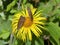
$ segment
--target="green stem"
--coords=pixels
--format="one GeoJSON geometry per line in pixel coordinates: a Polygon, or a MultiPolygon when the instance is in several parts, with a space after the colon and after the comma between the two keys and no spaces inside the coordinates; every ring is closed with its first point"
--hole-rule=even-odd
{"type": "Polygon", "coordinates": [[[21,1],[22,0],[19,0],[18,5],[18,11],[20,9],[21,1]]]}
{"type": "Polygon", "coordinates": [[[9,45],[12,45],[13,43],[13,35],[11,33],[10,38],[9,45]]]}

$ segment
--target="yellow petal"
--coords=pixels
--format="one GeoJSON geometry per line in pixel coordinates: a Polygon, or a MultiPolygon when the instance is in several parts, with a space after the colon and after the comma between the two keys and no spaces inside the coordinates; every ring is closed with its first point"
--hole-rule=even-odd
{"type": "Polygon", "coordinates": [[[38,18],[39,17],[43,14],[42,13],[38,13],[40,14],[34,15],[34,18],[38,18]]]}
{"type": "Polygon", "coordinates": [[[17,28],[16,26],[15,29],[14,27],[12,32],[15,33],[17,28]]]}
{"type": "Polygon", "coordinates": [[[30,17],[29,16],[27,9],[26,10],[26,17],[30,17]]]}
{"type": "Polygon", "coordinates": [[[19,12],[20,13],[15,14],[14,17],[18,18],[23,14],[19,12]]]}
{"type": "Polygon", "coordinates": [[[33,15],[37,9],[38,8],[34,8],[33,5],[30,5],[30,7],[32,14],[33,15]]]}
{"type": "Polygon", "coordinates": [[[28,36],[31,41],[32,39],[32,35],[30,29],[28,29],[28,36]]]}
{"type": "Polygon", "coordinates": [[[35,29],[34,24],[31,29],[31,30],[35,35],[35,36],[39,37],[40,35],[39,34],[35,29]]]}
{"type": "Polygon", "coordinates": [[[26,39],[25,29],[22,34],[24,34],[22,36],[22,40],[25,41],[26,39]]]}
{"type": "Polygon", "coordinates": [[[14,21],[13,20],[12,25],[14,25],[18,23],[17,19],[16,21],[14,21]]]}
{"type": "Polygon", "coordinates": [[[44,17],[37,17],[39,18],[34,18],[34,20],[46,20],[46,18],[44,17]]]}
{"type": "Polygon", "coordinates": [[[43,10],[39,10],[41,11],[37,11],[34,16],[37,16],[39,13],[40,15],[43,10]]]}
{"type": "Polygon", "coordinates": [[[22,15],[22,16],[26,17],[26,15],[25,11],[21,11],[22,15]]]}
{"type": "Polygon", "coordinates": [[[36,30],[40,33],[42,33],[41,29],[39,28],[35,25],[34,25],[36,30]]]}
{"type": "Polygon", "coordinates": [[[38,25],[36,25],[43,29],[47,29],[45,27],[38,25]]]}
{"type": "Polygon", "coordinates": [[[32,14],[33,16],[34,12],[35,14],[36,8],[33,8],[32,10],[31,8],[32,14]]]}
{"type": "Polygon", "coordinates": [[[35,24],[39,24],[44,25],[45,23],[37,21],[32,22],[35,24]]]}

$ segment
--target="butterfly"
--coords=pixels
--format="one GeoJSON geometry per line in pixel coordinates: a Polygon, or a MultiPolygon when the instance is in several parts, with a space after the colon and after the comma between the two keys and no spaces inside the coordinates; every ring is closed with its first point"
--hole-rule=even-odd
{"type": "MultiPolygon", "coordinates": [[[[25,17],[21,16],[20,16],[17,27],[17,30],[19,30],[23,25],[25,21],[25,17]]],[[[31,10],[28,6],[27,8],[28,14],[30,19],[31,19],[32,22],[33,20],[33,18],[31,10]]]]}

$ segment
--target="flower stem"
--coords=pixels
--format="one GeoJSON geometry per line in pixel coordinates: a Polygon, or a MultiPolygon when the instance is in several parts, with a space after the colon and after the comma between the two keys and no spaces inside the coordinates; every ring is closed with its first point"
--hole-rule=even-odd
{"type": "Polygon", "coordinates": [[[17,4],[18,4],[18,9],[17,7],[18,11],[20,9],[21,1],[22,0],[19,0],[17,4]]]}
{"type": "Polygon", "coordinates": [[[13,41],[13,35],[11,33],[10,38],[9,45],[12,45],[13,41]]]}

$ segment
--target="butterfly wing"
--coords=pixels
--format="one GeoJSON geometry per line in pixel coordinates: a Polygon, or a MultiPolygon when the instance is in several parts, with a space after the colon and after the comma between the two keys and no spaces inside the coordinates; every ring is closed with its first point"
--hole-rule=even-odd
{"type": "Polygon", "coordinates": [[[25,17],[21,16],[20,16],[17,27],[18,31],[23,25],[25,20],[25,17]]]}

